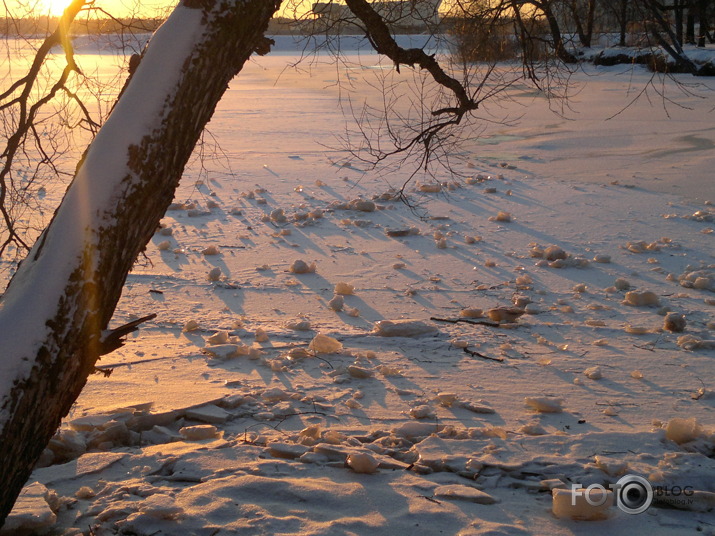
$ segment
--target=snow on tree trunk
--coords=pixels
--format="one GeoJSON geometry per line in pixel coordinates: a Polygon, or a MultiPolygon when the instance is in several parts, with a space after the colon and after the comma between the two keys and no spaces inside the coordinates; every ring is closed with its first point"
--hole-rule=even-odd
{"type": "Polygon", "coordinates": [[[149,42],[138,68],[127,82],[114,110],[79,164],[73,182],[50,223],[19,268],[0,300],[0,477],[0,526],[10,511],[35,462],[80,393],[99,356],[102,330],[107,327],[121,294],[124,281],[137,256],[151,238],[170,203],[183,170],[201,132],[230,81],[261,42],[269,20],[280,5],[280,0],[184,0],[149,42]]]}

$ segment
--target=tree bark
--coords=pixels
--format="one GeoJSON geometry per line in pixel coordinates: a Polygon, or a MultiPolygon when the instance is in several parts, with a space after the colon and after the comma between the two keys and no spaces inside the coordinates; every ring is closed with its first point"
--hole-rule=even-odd
{"type": "Polygon", "coordinates": [[[587,19],[586,26],[586,42],[585,46],[590,47],[592,42],[594,26],[595,15],[596,9],[596,0],[589,0],[588,3],[587,19]]]}
{"type": "Polygon", "coordinates": [[[685,5],[683,0],[674,0],[673,6],[674,12],[674,16],[675,34],[678,47],[683,45],[683,14],[685,5]]]}
{"type": "Polygon", "coordinates": [[[577,63],[576,57],[567,50],[564,43],[563,38],[558,21],[551,7],[552,0],[540,0],[533,3],[543,12],[549,26],[552,38],[552,45],[555,55],[563,62],[569,64],[577,63]]]}
{"type": "Polygon", "coordinates": [[[0,527],[5,519],[43,449],[78,396],[102,351],[102,332],[111,320],[127,275],[139,253],[153,235],[174,194],[185,165],[199,137],[229,83],[262,40],[269,20],[280,5],[280,0],[184,0],[151,40],[135,73],[129,78],[111,115],[77,167],[76,175],[53,219],[16,272],[0,302],[0,483],[0,527]],[[158,73],[164,59],[179,68],[158,73]],[[155,112],[147,115],[145,101],[156,103],[155,112]]]}
{"type": "Polygon", "coordinates": [[[695,44],[695,6],[692,1],[688,1],[686,5],[687,5],[686,23],[685,40],[685,44],[695,44]]]}
{"type": "Polygon", "coordinates": [[[571,0],[571,2],[567,4],[570,9],[574,24],[576,25],[576,31],[579,37],[582,46],[586,47],[590,47],[590,41],[587,42],[587,38],[579,13],[579,6],[575,0],[571,0]]]}
{"type": "Polygon", "coordinates": [[[620,7],[620,33],[619,46],[626,47],[626,37],[628,22],[628,0],[621,0],[620,7]]]}

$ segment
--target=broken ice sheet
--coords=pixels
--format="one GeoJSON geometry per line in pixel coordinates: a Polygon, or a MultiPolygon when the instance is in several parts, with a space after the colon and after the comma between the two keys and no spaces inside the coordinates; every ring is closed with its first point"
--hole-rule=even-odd
{"type": "Polygon", "coordinates": [[[433,325],[420,320],[402,319],[404,320],[383,320],[376,323],[373,332],[376,335],[386,337],[417,337],[425,335],[432,335],[438,333],[438,329],[433,325]]]}

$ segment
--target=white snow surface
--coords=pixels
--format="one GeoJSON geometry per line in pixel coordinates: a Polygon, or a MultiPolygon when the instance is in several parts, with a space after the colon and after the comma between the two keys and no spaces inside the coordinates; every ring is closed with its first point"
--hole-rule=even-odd
{"type": "MultiPolygon", "coordinates": [[[[574,77],[583,86],[565,117],[551,113],[545,100],[525,90],[490,110],[493,115],[524,116],[513,126],[490,124],[454,168],[464,177],[442,174],[440,192],[424,192],[414,183],[405,189],[416,210],[382,195],[414,171],[406,166],[390,175],[378,175],[327,146],[344,130],[334,65],[318,62],[309,72],[286,70],[286,53],[254,59],[234,81],[209,127],[222,147],[221,157],[188,169],[174,206],[128,279],[115,319],[116,325],[153,311],[159,315],[99,364],[114,370],[109,377],[93,376],[44,459],[28,481],[50,498],[55,521],[40,504],[50,534],[218,534],[445,534],[482,535],[714,534],[708,493],[715,493],[713,348],[686,349],[677,342],[682,335],[714,339],[715,293],[693,281],[715,274],[712,163],[713,130],[710,101],[683,94],[678,96],[691,110],[640,100],[612,119],[652,75],[623,68],[591,69],[574,77]],[[624,474],[643,475],[656,486],[692,486],[706,506],[684,510],[653,506],[641,515],[629,515],[613,507],[604,521],[576,521],[552,516],[550,487],[614,483],[624,474]],[[444,322],[430,318],[459,319],[461,310],[509,307],[526,303],[528,313],[503,326],[444,322]],[[408,319],[437,327],[418,336],[380,337],[373,332],[376,322],[408,319]],[[339,340],[341,352],[313,356],[307,346],[319,332],[339,340]],[[622,303],[627,290],[653,291],[661,305],[637,308],[622,303]],[[355,473],[346,462],[350,455],[369,455],[379,463],[375,473],[355,473]],[[682,334],[662,330],[666,311],[684,313],[688,324],[682,334]],[[355,286],[339,312],[328,306],[338,282],[355,286]],[[570,256],[553,262],[531,255],[554,244],[570,256]],[[525,400],[558,400],[561,412],[541,412],[525,400]],[[226,358],[211,357],[210,342],[235,346],[226,358]],[[317,266],[314,273],[290,273],[298,259],[317,266]],[[374,212],[351,210],[358,198],[375,202],[374,212]],[[511,213],[511,222],[493,221],[498,212],[511,213]],[[222,270],[218,282],[207,277],[216,266],[222,270]],[[598,255],[610,257],[610,262],[583,262],[598,255]],[[286,221],[270,219],[281,208],[286,221]],[[201,254],[213,245],[218,255],[201,254]]],[[[377,59],[362,54],[363,68],[351,63],[343,74],[355,81],[354,97],[375,97],[359,79],[376,71],[377,59]]],[[[667,79],[663,86],[674,96],[678,89],[667,79]]]]}

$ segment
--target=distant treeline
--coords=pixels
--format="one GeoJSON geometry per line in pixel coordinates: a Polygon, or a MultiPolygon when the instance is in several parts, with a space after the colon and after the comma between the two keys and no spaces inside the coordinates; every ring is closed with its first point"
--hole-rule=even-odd
{"type": "MultiPolygon", "coordinates": [[[[159,19],[139,19],[135,18],[113,19],[77,18],[72,24],[72,33],[76,35],[97,34],[134,33],[143,33],[152,32],[158,28],[163,21],[159,19]]],[[[7,18],[0,19],[0,34],[8,36],[28,36],[32,35],[41,36],[53,32],[58,25],[58,17],[38,16],[39,17],[17,19],[7,18]]]]}
{"type": "MultiPolygon", "coordinates": [[[[161,25],[164,19],[160,18],[151,19],[129,18],[110,19],[106,18],[77,18],[72,25],[72,34],[77,35],[115,34],[124,33],[141,34],[153,32],[161,25]]],[[[39,16],[30,18],[15,19],[11,18],[0,18],[0,35],[9,36],[45,36],[56,29],[59,17],[39,16]]],[[[296,21],[290,19],[277,17],[271,21],[268,30],[268,34],[285,34],[295,30],[296,21]]]]}

